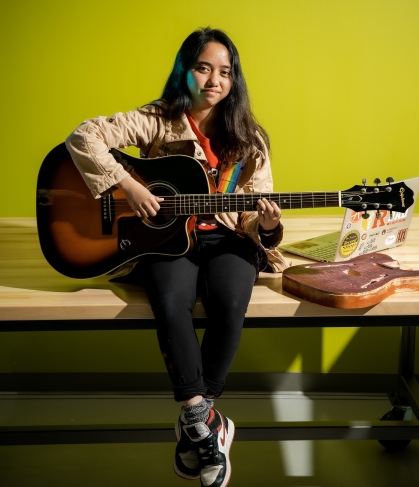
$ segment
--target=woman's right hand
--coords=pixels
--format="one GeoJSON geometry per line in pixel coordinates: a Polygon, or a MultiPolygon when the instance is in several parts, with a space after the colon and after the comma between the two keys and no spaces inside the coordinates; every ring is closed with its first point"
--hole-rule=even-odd
{"type": "Polygon", "coordinates": [[[128,176],[118,183],[116,186],[124,191],[128,202],[136,215],[142,218],[151,216],[151,217],[155,216],[160,208],[159,202],[161,202],[165,199],[154,195],[144,186],[130,176],[128,176]]]}

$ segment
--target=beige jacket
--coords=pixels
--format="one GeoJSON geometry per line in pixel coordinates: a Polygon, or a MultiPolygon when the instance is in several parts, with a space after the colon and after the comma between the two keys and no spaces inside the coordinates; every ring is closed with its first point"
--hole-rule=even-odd
{"type": "MultiPolygon", "coordinates": [[[[109,117],[99,117],[85,121],[68,136],[66,146],[86,183],[96,199],[116,189],[115,185],[130,174],[108,151],[112,148],[123,148],[134,146],[140,148],[142,157],[154,158],[166,155],[183,154],[193,157],[204,165],[208,165],[204,152],[185,115],[180,120],[172,121],[153,115],[145,108],[125,113],[117,113],[109,117]]],[[[256,192],[273,192],[273,183],[269,158],[267,154],[255,149],[254,156],[247,161],[241,174],[235,192],[239,193],[256,192]]],[[[219,221],[231,229],[245,232],[262,248],[258,231],[258,220],[257,211],[237,213],[224,213],[215,216],[219,221]]],[[[288,263],[276,248],[265,249],[268,256],[269,266],[268,271],[279,272],[288,267],[288,263]]]]}

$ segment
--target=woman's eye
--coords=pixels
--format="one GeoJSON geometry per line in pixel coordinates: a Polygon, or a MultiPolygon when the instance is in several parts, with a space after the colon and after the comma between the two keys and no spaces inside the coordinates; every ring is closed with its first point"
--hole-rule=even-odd
{"type": "Polygon", "coordinates": [[[230,76],[230,72],[228,71],[223,71],[220,73],[224,76],[228,77],[230,76]]]}

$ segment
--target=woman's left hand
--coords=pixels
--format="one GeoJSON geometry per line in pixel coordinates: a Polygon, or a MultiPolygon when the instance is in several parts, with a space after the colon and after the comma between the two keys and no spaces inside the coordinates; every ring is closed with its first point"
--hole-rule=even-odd
{"type": "Polygon", "coordinates": [[[263,229],[267,231],[275,229],[278,225],[281,217],[281,211],[277,204],[273,201],[269,201],[264,198],[257,201],[259,202],[257,207],[259,224],[263,229]]]}

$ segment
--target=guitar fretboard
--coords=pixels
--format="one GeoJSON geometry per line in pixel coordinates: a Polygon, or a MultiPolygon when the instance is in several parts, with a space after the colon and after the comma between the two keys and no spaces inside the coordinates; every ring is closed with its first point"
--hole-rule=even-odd
{"type": "Polygon", "coordinates": [[[177,195],[165,199],[163,206],[168,210],[170,205],[175,215],[187,215],[214,214],[228,212],[235,212],[252,211],[256,210],[258,200],[264,198],[276,202],[281,209],[293,209],[331,207],[337,207],[341,206],[341,197],[340,192],[332,192],[271,193],[243,193],[221,194],[187,194],[177,195]]]}

